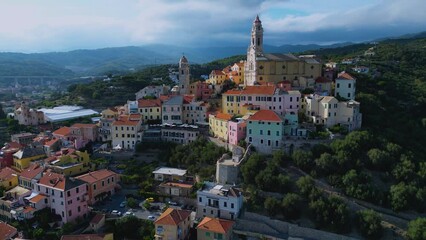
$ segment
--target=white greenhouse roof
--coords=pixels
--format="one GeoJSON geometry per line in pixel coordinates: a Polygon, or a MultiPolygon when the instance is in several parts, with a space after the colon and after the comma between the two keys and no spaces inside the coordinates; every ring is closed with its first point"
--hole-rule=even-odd
{"type": "Polygon", "coordinates": [[[158,174],[173,175],[184,176],[186,174],[186,170],[182,169],[172,168],[162,167],[158,169],[154,171],[153,170],[153,174],[158,174]]]}
{"type": "Polygon", "coordinates": [[[80,117],[90,116],[94,114],[99,114],[99,113],[91,109],[84,109],[80,106],[58,106],[60,107],[55,107],[51,109],[43,108],[38,110],[43,112],[47,121],[54,122],[63,121],[73,119],[80,117]]]}

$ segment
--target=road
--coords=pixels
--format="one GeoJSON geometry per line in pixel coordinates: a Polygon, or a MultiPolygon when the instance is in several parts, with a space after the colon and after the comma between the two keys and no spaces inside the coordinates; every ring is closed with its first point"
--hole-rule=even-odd
{"type": "MultiPolygon", "coordinates": [[[[345,202],[352,211],[356,211],[368,209],[372,209],[377,212],[381,214],[384,224],[388,226],[395,226],[391,228],[395,233],[403,237],[405,235],[408,224],[409,221],[415,219],[416,216],[408,214],[404,214],[396,213],[388,209],[369,203],[343,195],[342,193],[328,184],[318,179],[314,179],[316,186],[324,191],[326,193],[338,197],[345,202]]],[[[309,174],[291,165],[288,169],[294,174],[301,176],[305,176],[309,174]]]]}

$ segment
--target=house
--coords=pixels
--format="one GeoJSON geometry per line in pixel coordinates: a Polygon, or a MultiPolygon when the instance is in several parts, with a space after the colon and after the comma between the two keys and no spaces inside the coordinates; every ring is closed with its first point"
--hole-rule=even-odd
{"type": "Polygon", "coordinates": [[[19,182],[19,186],[29,189],[33,190],[34,189],[37,182],[42,176],[44,169],[40,164],[32,164],[32,165],[25,169],[23,169],[18,178],[19,182]]]}
{"type": "Polygon", "coordinates": [[[112,139],[111,134],[112,124],[117,118],[118,120],[119,113],[118,108],[114,107],[113,107],[106,109],[101,112],[101,116],[99,124],[99,132],[100,140],[104,142],[113,140],[112,139]]]}
{"type": "Polygon", "coordinates": [[[209,79],[205,81],[207,82],[207,83],[215,85],[220,85],[227,79],[227,75],[221,70],[212,70],[212,71],[209,75],[209,79]]]}
{"type": "Polygon", "coordinates": [[[216,218],[204,217],[201,222],[200,222],[196,228],[197,230],[197,240],[213,240],[218,239],[227,240],[231,240],[233,232],[232,232],[235,222],[228,220],[216,218]]]}
{"type": "Polygon", "coordinates": [[[230,144],[237,145],[241,140],[245,140],[246,134],[246,121],[241,118],[237,119],[228,121],[228,141],[230,144]]]}
{"type": "Polygon", "coordinates": [[[54,138],[60,139],[64,141],[68,141],[70,140],[71,128],[69,127],[64,126],[54,131],[52,134],[54,138]]]}
{"type": "Polygon", "coordinates": [[[70,140],[74,142],[74,148],[79,149],[86,146],[89,142],[93,142],[97,141],[98,137],[98,126],[95,124],[86,124],[79,123],[72,125],[70,128],[70,134],[69,136],[70,140]]]}
{"type": "Polygon", "coordinates": [[[161,131],[160,136],[162,141],[169,142],[173,142],[181,144],[187,144],[196,140],[200,135],[200,130],[197,126],[185,124],[181,125],[177,125],[163,124],[161,127],[161,131]]]}
{"type": "Polygon", "coordinates": [[[11,168],[7,167],[6,167],[0,170],[0,186],[7,190],[11,189],[18,185],[18,172],[11,168]]]}
{"type": "Polygon", "coordinates": [[[101,233],[97,234],[88,234],[70,235],[62,235],[61,240],[114,240],[114,238],[113,233],[101,233]]]}
{"type": "Polygon", "coordinates": [[[21,149],[24,147],[20,144],[15,142],[4,143],[4,147],[1,148],[0,155],[0,169],[6,167],[10,167],[14,164],[14,160],[13,155],[21,149]]]}
{"type": "Polygon", "coordinates": [[[22,170],[29,167],[31,162],[37,160],[44,158],[46,155],[43,149],[40,148],[26,147],[13,154],[14,163],[14,167],[15,167],[20,170],[22,170]]]}
{"type": "Polygon", "coordinates": [[[191,211],[169,208],[162,213],[154,223],[155,227],[155,236],[154,236],[156,240],[164,239],[173,240],[181,240],[186,239],[189,233],[190,227],[190,219],[191,211]]]}
{"type": "Polygon", "coordinates": [[[228,121],[232,119],[232,115],[225,113],[220,112],[216,114],[210,114],[209,119],[209,131],[211,135],[220,139],[223,141],[227,142],[228,140],[228,121]]]}
{"type": "Polygon", "coordinates": [[[105,214],[103,214],[97,213],[92,219],[89,224],[90,228],[95,232],[98,232],[105,224],[105,214]]]}
{"type": "Polygon", "coordinates": [[[348,131],[352,131],[361,127],[362,121],[362,115],[359,110],[360,103],[353,100],[347,101],[339,101],[334,97],[330,96],[308,95],[304,97],[304,104],[302,111],[305,115],[312,123],[320,125],[324,125],[326,127],[331,127],[335,125],[341,125],[347,128],[348,131]]]}
{"type": "Polygon", "coordinates": [[[271,154],[273,150],[280,149],[282,145],[284,133],[284,121],[283,117],[282,117],[271,110],[260,110],[253,115],[248,118],[247,123],[247,133],[246,142],[256,148],[257,151],[263,153],[267,154],[271,154]]]}
{"type": "Polygon", "coordinates": [[[315,81],[315,85],[314,89],[318,94],[325,95],[327,96],[331,94],[332,85],[332,81],[325,77],[319,76],[321,77],[316,78],[315,81]]]}
{"type": "Polygon", "coordinates": [[[196,217],[205,217],[220,218],[232,220],[236,219],[239,215],[243,204],[243,197],[240,191],[234,187],[230,185],[217,185],[211,182],[204,182],[204,186],[203,189],[197,191],[197,208],[196,217]]]}
{"type": "Polygon", "coordinates": [[[2,221],[0,221],[0,239],[8,240],[9,239],[13,239],[16,235],[17,237],[18,232],[16,228],[2,221]]]}
{"type": "Polygon", "coordinates": [[[112,124],[112,144],[114,148],[125,149],[134,149],[136,145],[141,139],[141,132],[140,134],[142,122],[140,114],[132,114],[128,115],[122,115],[116,120],[112,124]]]}
{"type": "Polygon", "coordinates": [[[95,165],[91,163],[89,155],[87,151],[83,152],[70,148],[63,148],[52,156],[44,160],[44,166],[48,168],[57,173],[62,174],[66,176],[76,176],[94,169],[95,165]]]}
{"type": "Polygon", "coordinates": [[[150,98],[159,98],[160,95],[167,95],[170,89],[171,88],[165,85],[157,86],[150,85],[152,86],[148,86],[140,90],[136,93],[135,92],[136,97],[136,101],[137,100],[149,97],[150,98]]]}
{"type": "Polygon", "coordinates": [[[31,190],[26,189],[19,186],[17,186],[5,192],[4,195],[0,199],[0,218],[4,220],[9,221],[16,219],[20,220],[25,219],[32,218],[34,212],[32,208],[23,207],[25,203],[24,199],[31,194],[31,190]]]}
{"type": "Polygon", "coordinates": [[[345,72],[341,72],[337,77],[335,80],[335,97],[339,96],[345,99],[351,100],[355,100],[356,84],[356,79],[352,76],[349,74],[345,72]]]}
{"type": "MultiPolygon", "coordinates": [[[[36,197],[41,194],[47,196],[47,204],[52,210],[52,212],[60,216],[63,223],[73,222],[78,218],[86,218],[88,215],[88,186],[84,181],[78,179],[67,177],[61,174],[50,172],[45,172],[37,184],[36,189],[37,195],[33,197],[36,197]]],[[[30,198],[30,202],[34,198],[30,198]]]]}
{"type": "Polygon", "coordinates": [[[194,95],[197,100],[200,100],[205,101],[210,98],[214,94],[214,90],[212,85],[207,82],[203,81],[196,81],[198,82],[191,83],[190,86],[189,94],[194,95]]]}
{"type": "Polygon", "coordinates": [[[200,101],[193,101],[196,99],[192,96],[187,95],[183,97],[182,114],[182,119],[183,123],[189,124],[202,123],[206,122],[207,116],[207,112],[208,104],[204,102],[200,101]]]}
{"type": "Polygon", "coordinates": [[[162,103],[160,99],[139,99],[138,102],[138,114],[139,112],[142,116],[143,120],[144,123],[155,120],[159,122],[161,121],[161,109],[162,103]]]}
{"type": "Polygon", "coordinates": [[[185,180],[186,176],[187,170],[174,168],[165,167],[161,167],[152,172],[154,175],[154,180],[159,181],[181,181],[185,180]]]}
{"type": "Polygon", "coordinates": [[[235,89],[229,90],[222,95],[222,112],[229,114],[245,115],[256,110],[272,110],[282,116],[283,116],[287,113],[297,113],[299,108],[299,100],[301,96],[300,92],[292,90],[284,91],[278,87],[272,84],[267,85],[253,86],[247,86],[241,89],[235,89]]]}
{"type": "Polygon", "coordinates": [[[27,133],[23,133],[15,134],[11,135],[11,140],[12,142],[16,142],[22,145],[28,145],[33,142],[33,139],[38,136],[36,134],[25,132],[27,133]]]}
{"type": "Polygon", "coordinates": [[[45,153],[49,156],[50,156],[55,152],[59,150],[61,146],[61,143],[60,139],[54,138],[50,140],[45,142],[43,148],[45,153]]]}
{"type": "Polygon", "coordinates": [[[163,103],[162,108],[162,123],[175,124],[182,124],[183,122],[183,108],[182,110],[183,104],[183,96],[181,95],[176,95],[178,96],[173,96],[168,100],[163,103]]]}
{"type": "Polygon", "coordinates": [[[168,181],[161,183],[158,187],[158,188],[161,194],[169,196],[186,197],[190,197],[191,192],[192,194],[193,186],[194,186],[193,182],[176,182],[168,181]]]}
{"type": "Polygon", "coordinates": [[[100,201],[115,194],[120,187],[118,184],[120,178],[118,174],[109,170],[105,169],[101,169],[96,171],[90,172],[86,174],[75,177],[77,179],[81,180],[86,183],[87,183],[88,187],[88,205],[92,205],[99,201],[100,201]]]}

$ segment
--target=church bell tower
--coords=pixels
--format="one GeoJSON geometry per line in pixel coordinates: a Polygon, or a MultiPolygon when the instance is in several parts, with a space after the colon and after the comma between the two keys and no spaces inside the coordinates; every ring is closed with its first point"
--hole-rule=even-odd
{"type": "Polygon", "coordinates": [[[263,27],[258,15],[257,15],[253,22],[251,34],[251,41],[247,51],[247,60],[245,64],[245,83],[243,84],[250,86],[254,85],[257,80],[257,68],[256,57],[263,55],[263,27]]]}
{"type": "Polygon", "coordinates": [[[189,68],[189,64],[187,58],[184,56],[182,56],[179,62],[179,91],[180,95],[187,94],[189,93],[190,75],[189,68]]]}

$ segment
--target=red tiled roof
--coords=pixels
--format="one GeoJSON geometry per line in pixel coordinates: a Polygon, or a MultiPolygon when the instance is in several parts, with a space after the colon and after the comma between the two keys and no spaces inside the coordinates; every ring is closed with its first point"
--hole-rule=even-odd
{"type": "Polygon", "coordinates": [[[281,122],[282,120],[274,111],[270,110],[259,110],[253,115],[248,118],[249,120],[260,121],[268,121],[277,122],[281,122]]]}
{"type": "Polygon", "coordinates": [[[183,98],[183,102],[186,104],[191,103],[194,98],[194,96],[192,95],[184,95],[183,98]]]}
{"type": "Polygon", "coordinates": [[[219,233],[225,234],[229,232],[234,224],[234,222],[229,220],[220,219],[216,218],[204,217],[197,227],[197,229],[200,229],[205,230],[210,232],[219,233]]]}
{"type": "Polygon", "coordinates": [[[350,80],[354,80],[356,79],[349,74],[345,72],[343,72],[339,74],[337,78],[340,79],[350,80]]]}
{"type": "Polygon", "coordinates": [[[65,177],[61,174],[50,172],[48,172],[43,175],[43,177],[39,180],[39,184],[45,185],[47,186],[56,188],[64,190],[65,188],[65,177]]]}
{"type": "Polygon", "coordinates": [[[73,125],[72,124],[71,128],[94,128],[98,126],[95,124],[89,124],[77,123],[73,125]]]}
{"type": "Polygon", "coordinates": [[[91,172],[90,172],[86,174],[75,177],[77,179],[79,179],[90,184],[94,183],[100,180],[108,178],[108,177],[117,175],[116,173],[106,169],[103,169],[91,172]]]}
{"type": "Polygon", "coordinates": [[[217,113],[215,117],[219,119],[226,120],[230,120],[232,117],[232,115],[225,113],[220,112],[218,113],[217,113]]]}
{"type": "Polygon", "coordinates": [[[164,212],[163,212],[159,218],[155,221],[155,224],[170,225],[177,225],[181,222],[189,218],[189,216],[191,213],[191,211],[169,208],[164,212]]]}
{"type": "Polygon", "coordinates": [[[137,126],[139,123],[139,121],[131,120],[131,116],[127,115],[123,115],[119,117],[119,119],[113,122],[113,125],[118,126],[122,126],[120,125],[127,126],[137,126]]]}
{"type": "Polygon", "coordinates": [[[20,177],[23,177],[28,179],[32,179],[39,174],[45,169],[38,164],[34,164],[29,167],[21,171],[23,172],[20,173],[20,177]]]}
{"type": "Polygon", "coordinates": [[[162,102],[166,101],[170,99],[170,96],[166,95],[160,95],[159,98],[162,102]]]}
{"type": "Polygon", "coordinates": [[[228,90],[228,91],[223,94],[225,95],[273,95],[275,92],[276,87],[275,86],[267,85],[269,86],[262,85],[260,86],[246,86],[244,89],[240,90],[235,89],[231,90],[228,90]]]}
{"type": "Polygon", "coordinates": [[[324,77],[320,76],[321,77],[317,77],[315,80],[316,83],[330,83],[332,82],[328,79],[324,77]]]}
{"type": "Polygon", "coordinates": [[[48,197],[42,194],[39,194],[29,200],[29,202],[36,203],[37,203],[46,198],[48,197]]]}
{"type": "Polygon", "coordinates": [[[53,132],[54,135],[66,136],[70,134],[71,131],[69,127],[62,127],[53,132]]]}
{"type": "Polygon", "coordinates": [[[6,146],[8,150],[9,149],[14,148],[19,149],[23,148],[23,145],[20,144],[16,142],[9,142],[5,144],[5,148],[6,146]]]}
{"type": "Polygon", "coordinates": [[[4,222],[0,221],[0,239],[7,239],[14,236],[18,233],[16,228],[4,222]]]}
{"type": "Polygon", "coordinates": [[[103,214],[99,214],[99,213],[95,215],[90,222],[90,223],[97,224],[106,216],[103,214]]]}
{"type": "Polygon", "coordinates": [[[212,70],[211,74],[216,75],[225,75],[225,73],[223,71],[219,70],[212,70]]]}
{"type": "Polygon", "coordinates": [[[52,139],[44,144],[45,146],[49,146],[49,147],[53,145],[54,144],[60,140],[55,138],[53,139],[52,139]]]}
{"type": "Polygon", "coordinates": [[[7,167],[6,167],[0,170],[0,179],[1,181],[11,179],[9,178],[15,177],[12,175],[18,175],[18,172],[11,168],[7,167]]]}
{"type": "Polygon", "coordinates": [[[139,99],[138,102],[138,108],[155,107],[161,107],[161,100],[159,99],[139,99]]]}

